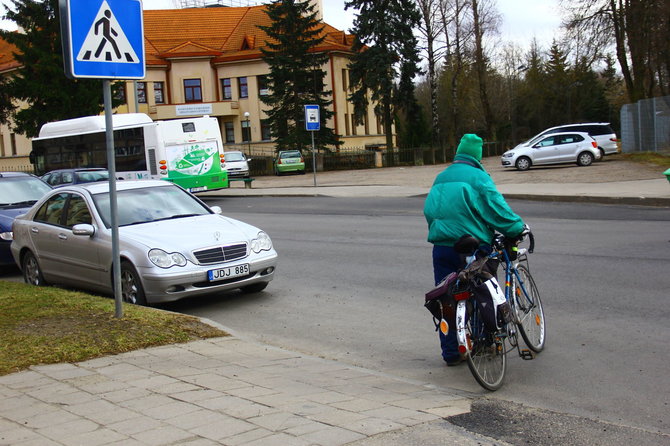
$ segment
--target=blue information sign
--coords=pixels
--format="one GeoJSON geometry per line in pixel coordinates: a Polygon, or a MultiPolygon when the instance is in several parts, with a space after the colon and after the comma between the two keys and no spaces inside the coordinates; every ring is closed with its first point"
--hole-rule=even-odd
{"type": "Polygon", "coordinates": [[[74,78],[124,79],[141,79],[145,77],[145,65],[142,4],[141,0],[59,0],[65,71],[68,76],[74,78]]]}
{"type": "Polygon", "coordinates": [[[320,131],[320,114],[318,105],[305,105],[305,125],[307,131],[320,131]]]}

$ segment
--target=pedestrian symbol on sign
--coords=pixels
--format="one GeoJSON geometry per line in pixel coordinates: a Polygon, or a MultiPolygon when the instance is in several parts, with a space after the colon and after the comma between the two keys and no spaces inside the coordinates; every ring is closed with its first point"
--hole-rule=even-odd
{"type": "Polygon", "coordinates": [[[101,6],[92,24],[77,56],[77,61],[96,62],[137,63],[139,60],[133,48],[115,17],[107,1],[103,1],[101,6]]]}

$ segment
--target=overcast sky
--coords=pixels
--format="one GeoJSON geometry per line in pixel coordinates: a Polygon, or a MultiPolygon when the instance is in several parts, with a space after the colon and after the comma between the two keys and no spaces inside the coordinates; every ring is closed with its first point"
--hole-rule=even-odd
{"type": "MultiPolygon", "coordinates": [[[[543,47],[548,47],[560,24],[560,17],[558,13],[557,0],[497,0],[498,8],[503,16],[503,23],[501,28],[502,40],[514,41],[526,49],[534,36],[543,47]]],[[[354,14],[352,10],[344,11],[344,0],[322,0],[324,21],[329,24],[339,29],[348,30],[352,25],[354,14]]],[[[175,4],[180,4],[180,0],[143,0],[144,9],[173,9],[175,4]]],[[[12,30],[12,22],[0,22],[0,26],[12,30]]],[[[246,0],[233,0],[234,4],[247,5],[246,0]]],[[[8,4],[8,0],[0,0],[0,4],[8,4]]],[[[0,8],[0,15],[4,15],[4,8],[0,8]]],[[[253,0],[250,4],[256,4],[253,0]]]]}

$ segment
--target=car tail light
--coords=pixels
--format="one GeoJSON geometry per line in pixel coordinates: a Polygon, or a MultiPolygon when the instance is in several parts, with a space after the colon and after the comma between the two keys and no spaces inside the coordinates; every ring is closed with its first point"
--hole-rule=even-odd
{"type": "Polygon", "coordinates": [[[617,142],[618,141],[617,138],[610,138],[610,141],[617,142]]]}
{"type": "Polygon", "coordinates": [[[593,147],[593,148],[597,148],[598,147],[596,142],[594,141],[591,142],[591,143],[593,147]]]}
{"type": "Polygon", "coordinates": [[[280,159],[279,158],[277,164],[282,164],[282,160],[280,159]]]}

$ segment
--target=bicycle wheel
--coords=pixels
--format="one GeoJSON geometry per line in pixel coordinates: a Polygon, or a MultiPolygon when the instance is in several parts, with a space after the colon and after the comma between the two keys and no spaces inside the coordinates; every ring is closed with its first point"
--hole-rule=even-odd
{"type": "Polygon", "coordinates": [[[494,391],[501,387],[506,370],[506,355],[504,339],[484,330],[484,324],[476,305],[469,305],[468,316],[466,326],[466,335],[469,339],[471,344],[471,350],[467,359],[469,369],[479,384],[483,387],[489,390],[494,391]]]}
{"type": "Polygon", "coordinates": [[[521,280],[522,287],[517,279],[514,280],[514,309],[516,317],[516,322],[522,337],[529,348],[533,351],[538,353],[542,351],[545,345],[546,335],[545,318],[539,292],[533,279],[527,268],[522,265],[518,265],[517,271],[521,280]]]}

